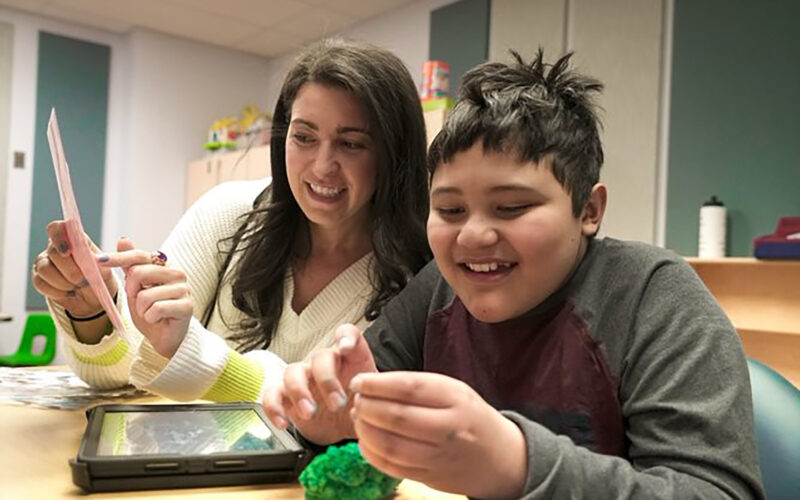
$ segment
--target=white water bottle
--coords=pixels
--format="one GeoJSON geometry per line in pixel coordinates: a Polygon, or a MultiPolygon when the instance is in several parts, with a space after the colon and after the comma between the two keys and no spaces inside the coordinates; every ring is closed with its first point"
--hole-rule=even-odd
{"type": "Polygon", "coordinates": [[[698,256],[701,258],[723,258],[726,254],[726,224],[727,210],[723,203],[713,195],[710,200],[706,201],[702,206],[700,210],[699,231],[699,247],[698,256]]]}

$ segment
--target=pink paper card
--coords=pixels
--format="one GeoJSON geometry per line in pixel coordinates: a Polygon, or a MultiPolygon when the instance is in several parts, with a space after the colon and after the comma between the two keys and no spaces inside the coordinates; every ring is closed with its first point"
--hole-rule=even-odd
{"type": "Polygon", "coordinates": [[[92,251],[84,236],[84,232],[77,205],[74,197],[69,170],[62,144],[55,109],[53,108],[49,119],[47,132],[50,149],[57,181],[67,236],[73,258],[99,300],[116,330],[122,333],[126,332],[122,319],[107,289],[92,251]]]}

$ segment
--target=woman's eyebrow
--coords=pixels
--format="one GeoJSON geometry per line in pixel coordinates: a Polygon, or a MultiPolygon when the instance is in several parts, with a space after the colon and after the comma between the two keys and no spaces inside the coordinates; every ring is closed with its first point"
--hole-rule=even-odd
{"type": "Polygon", "coordinates": [[[370,132],[366,129],[361,127],[349,126],[343,126],[337,128],[337,133],[342,134],[351,132],[355,132],[364,134],[371,137],[370,132]]]}
{"type": "Polygon", "coordinates": [[[310,121],[300,118],[295,118],[291,120],[292,125],[293,124],[304,125],[314,130],[318,130],[318,128],[316,124],[310,121]]]}
{"type": "MultiPolygon", "coordinates": [[[[343,134],[353,132],[360,133],[371,137],[369,130],[365,128],[356,126],[341,126],[336,129],[337,134],[343,134]]],[[[301,118],[295,118],[291,120],[291,124],[300,125],[304,125],[316,131],[320,129],[314,122],[301,118]]]]}

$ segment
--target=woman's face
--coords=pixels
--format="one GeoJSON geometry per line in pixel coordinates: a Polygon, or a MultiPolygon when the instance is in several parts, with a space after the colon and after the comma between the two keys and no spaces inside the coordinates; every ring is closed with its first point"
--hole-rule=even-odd
{"type": "Polygon", "coordinates": [[[347,230],[365,230],[369,227],[370,213],[370,200],[376,190],[376,179],[377,145],[369,130],[367,115],[360,102],[351,94],[343,90],[314,83],[306,83],[300,89],[292,105],[290,122],[286,140],[286,163],[288,182],[294,196],[310,223],[326,229],[347,230]]]}

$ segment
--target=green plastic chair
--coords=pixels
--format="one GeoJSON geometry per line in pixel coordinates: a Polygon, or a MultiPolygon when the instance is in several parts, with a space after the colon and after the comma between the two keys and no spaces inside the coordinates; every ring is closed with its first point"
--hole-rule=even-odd
{"type": "Polygon", "coordinates": [[[755,359],[747,358],[753,398],[756,434],[760,465],[766,496],[769,500],[796,499],[800,498],[800,476],[798,469],[800,465],[800,391],[778,373],[755,359]]]}
{"type": "Polygon", "coordinates": [[[0,366],[40,366],[49,364],[53,359],[55,355],[56,345],[56,329],[53,320],[49,314],[41,313],[35,313],[28,316],[24,329],[20,345],[16,352],[10,355],[0,356],[0,366]],[[45,346],[41,353],[34,353],[33,348],[34,338],[42,335],[45,339],[45,346]]]}

